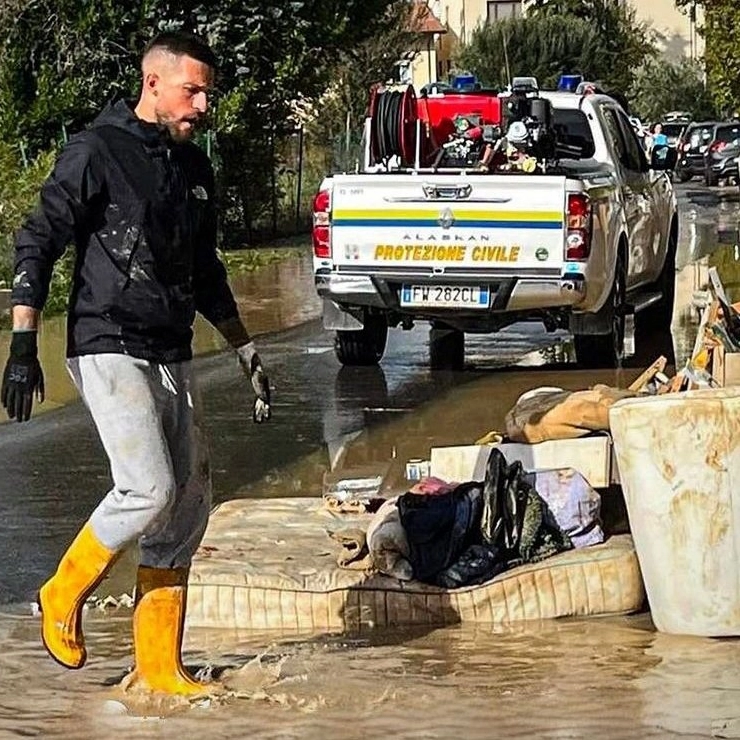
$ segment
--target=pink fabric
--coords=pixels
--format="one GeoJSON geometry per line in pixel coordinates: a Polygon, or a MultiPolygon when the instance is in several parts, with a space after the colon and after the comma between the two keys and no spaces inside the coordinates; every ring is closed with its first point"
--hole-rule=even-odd
{"type": "Polygon", "coordinates": [[[421,479],[409,489],[410,493],[422,495],[443,495],[448,493],[455,489],[458,485],[457,483],[449,483],[439,478],[433,477],[425,477],[421,479]]]}

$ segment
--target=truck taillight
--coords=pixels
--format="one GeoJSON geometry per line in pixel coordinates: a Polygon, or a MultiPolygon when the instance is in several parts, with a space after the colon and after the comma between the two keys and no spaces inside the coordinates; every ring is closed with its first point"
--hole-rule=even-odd
{"type": "Polygon", "coordinates": [[[312,231],[313,251],[315,256],[321,258],[331,258],[331,234],[330,230],[331,226],[331,196],[329,190],[320,190],[313,199],[313,227],[312,231]]]}
{"type": "Polygon", "coordinates": [[[710,145],[710,152],[718,152],[723,150],[727,145],[727,143],[723,141],[716,141],[710,145]]]}
{"type": "Polygon", "coordinates": [[[591,229],[592,213],[590,199],[586,194],[580,193],[568,194],[566,239],[565,244],[565,261],[579,261],[588,259],[591,246],[591,229]]]}

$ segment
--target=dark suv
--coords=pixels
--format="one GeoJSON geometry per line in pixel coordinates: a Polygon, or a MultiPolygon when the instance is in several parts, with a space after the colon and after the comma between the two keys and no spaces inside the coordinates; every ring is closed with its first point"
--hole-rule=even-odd
{"type": "Polygon", "coordinates": [[[681,182],[685,182],[696,176],[704,176],[704,155],[713,139],[716,122],[706,121],[708,122],[696,122],[689,125],[684,132],[677,145],[678,157],[675,172],[676,178],[681,182]]]}
{"type": "Polygon", "coordinates": [[[740,154],[740,122],[716,124],[713,137],[704,155],[704,173],[706,186],[716,186],[719,180],[732,178],[738,181],[738,158],[740,154]]]}

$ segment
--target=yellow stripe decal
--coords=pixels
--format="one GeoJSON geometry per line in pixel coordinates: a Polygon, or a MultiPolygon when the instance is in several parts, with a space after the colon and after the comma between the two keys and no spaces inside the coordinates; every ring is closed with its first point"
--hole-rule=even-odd
{"type": "MultiPolygon", "coordinates": [[[[434,209],[336,209],[332,214],[333,220],[392,221],[401,220],[438,221],[444,209],[439,207],[434,209]]],[[[527,210],[515,211],[493,210],[451,209],[453,220],[453,226],[456,221],[519,221],[562,222],[565,217],[562,211],[535,211],[527,210]]]]}

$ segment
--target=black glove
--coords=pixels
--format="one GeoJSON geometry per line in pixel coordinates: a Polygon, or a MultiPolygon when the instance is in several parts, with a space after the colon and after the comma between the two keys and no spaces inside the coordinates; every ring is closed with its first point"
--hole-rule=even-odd
{"type": "Polygon", "coordinates": [[[269,420],[271,416],[269,383],[256,350],[253,341],[236,349],[237,356],[244,372],[250,379],[256,397],[253,409],[253,422],[258,423],[269,420]]]}
{"type": "Polygon", "coordinates": [[[10,353],[3,376],[0,395],[2,403],[10,418],[14,418],[20,422],[29,420],[32,408],[34,393],[40,403],[44,400],[44,376],[38,359],[37,338],[37,331],[14,331],[10,347],[10,353]]]}

